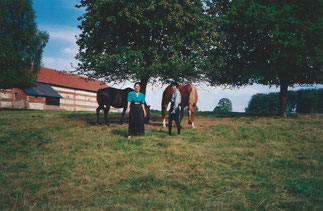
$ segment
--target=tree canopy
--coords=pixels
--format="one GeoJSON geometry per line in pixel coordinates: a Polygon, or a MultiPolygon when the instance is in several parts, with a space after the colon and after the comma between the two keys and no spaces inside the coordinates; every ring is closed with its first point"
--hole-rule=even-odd
{"type": "Polygon", "coordinates": [[[35,22],[35,18],[34,11],[32,7],[32,0],[1,0],[0,3],[0,68],[1,72],[0,83],[0,88],[4,89],[16,87],[19,88],[26,88],[30,87],[35,83],[40,67],[43,49],[48,41],[48,33],[39,31],[35,22]]]}
{"type": "Polygon", "coordinates": [[[138,81],[142,82],[142,90],[144,94],[148,81],[161,81],[165,82],[170,79],[174,79],[182,82],[200,80],[204,73],[205,62],[206,56],[205,52],[212,44],[212,40],[213,34],[209,29],[211,22],[206,10],[207,0],[197,0],[174,1],[162,0],[143,0],[139,1],[117,0],[102,1],[98,0],[82,0],[78,8],[84,7],[87,11],[79,19],[82,23],[78,26],[82,31],[78,38],[79,52],[76,58],[80,61],[78,68],[79,72],[93,78],[103,78],[108,82],[121,82],[125,80],[138,81]]]}
{"type": "Polygon", "coordinates": [[[323,2],[320,0],[297,1],[287,0],[267,0],[263,1],[241,0],[219,0],[213,2],[211,9],[211,13],[218,30],[217,43],[216,47],[212,51],[212,61],[210,70],[208,74],[211,84],[215,85],[220,84],[225,84],[234,86],[238,86],[256,83],[267,85],[275,85],[280,86],[281,90],[280,95],[279,113],[282,114],[286,111],[287,95],[288,87],[297,84],[310,84],[323,82],[323,72],[322,68],[323,56],[323,18],[323,2]]]}
{"type": "Polygon", "coordinates": [[[218,105],[214,108],[213,112],[232,112],[232,103],[230,99],[226,98],[221,98],[218,103],[218,105]]]}

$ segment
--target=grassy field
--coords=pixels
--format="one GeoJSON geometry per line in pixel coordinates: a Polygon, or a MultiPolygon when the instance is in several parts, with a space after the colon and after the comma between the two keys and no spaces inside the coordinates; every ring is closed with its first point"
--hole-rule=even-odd
{"type": "Polygon", "coordinates": [[[112,123],[110,127],[95,125],[95,114],[86,112],[8,110],[0,110],[0,210],[51,209],[169,209],[192,210],[199,209],[222,210],[323,210],[323,167],[323,114],[295,115],[289,118],[249,116],[243,114],[215,115],[211,113],[199,114],[196,119],[196,129],[190,129],[184,117],[182,136],[168,137],[166,129],[162,128],[159,114],[153,114],[152,120],[146,127],[146,136],[127,140],[127,123],[121,126],[117,123],[120,114],[111,114],[112,123]]]}

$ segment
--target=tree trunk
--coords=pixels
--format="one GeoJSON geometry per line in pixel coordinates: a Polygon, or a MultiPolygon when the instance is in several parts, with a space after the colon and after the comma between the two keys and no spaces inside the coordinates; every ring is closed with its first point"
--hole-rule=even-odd
{"type": "Polygon", "coordinates": [[[140,80],[141,86],[140,92],[144,94],[145,96],[146,94],[146,90],[149,79],[142,79],[140,80]]]}
{"type": "Polygon", "coordinates": [[[280,116],[287,117],[287,113],[286,112],[287,108],[288,92],[288,83],[284,81],[281,81],[280,87],[279,102],[278,115],[280,116]]]}

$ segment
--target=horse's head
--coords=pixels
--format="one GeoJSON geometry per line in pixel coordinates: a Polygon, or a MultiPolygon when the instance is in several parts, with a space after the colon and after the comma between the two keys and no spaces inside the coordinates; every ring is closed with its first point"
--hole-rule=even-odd
{"type": "Polygon", "coordinates": [[[145,104],[145,110],[147,115],[144,120],[145,123],[148,123],[150,119],[150,106],[148,106],[145,102],[144,106],[145,104]]]}

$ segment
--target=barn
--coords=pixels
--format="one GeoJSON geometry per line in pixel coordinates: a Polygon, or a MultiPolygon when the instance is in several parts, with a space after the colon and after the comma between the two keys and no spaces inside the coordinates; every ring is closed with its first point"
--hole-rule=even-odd
{"type": "MultiPolygon", "coordinates": [[[[99,80],[94,80],[81,76],[48,68],[42,67],[38,76],[37,82],[35,86],[24,90],[16,88],[0,90],[0,108],[21,108],[28,109],[51,110],[56,110],[61,109],[71,111],[95,111],[97,107],[96,96],[97,89],[108,87],[105,83],[99,80]]],[[[111,111],[119,111],[119,110],[111,107],[111,111]]]]}

